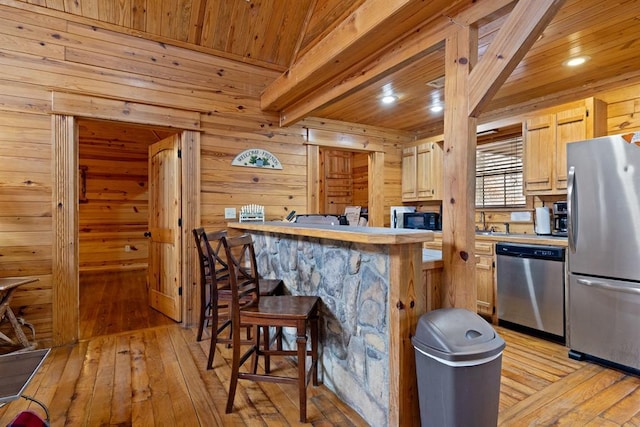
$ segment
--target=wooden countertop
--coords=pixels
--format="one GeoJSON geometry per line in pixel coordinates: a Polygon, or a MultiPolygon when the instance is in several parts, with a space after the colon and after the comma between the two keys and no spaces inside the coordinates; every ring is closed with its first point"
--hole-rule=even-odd
{"type": "Polygon", "coordinates": [[[299,224],[280,221],[272,221],[270,222],[236,222],[227,224],[228,228],[243,230],[269,232],[300,236],[330,239],[357,243],[394,245],[398,244],[419,243],[433,241],[434,235],[433,231],[388,228],[384,227],[357,227],[340,225],[336,226],[320,224],[299,224]]]}
{"type": "Polygon", "coordinates": [[[443,268],[442,251],[440,250],[427,249],[423,249],[422,260],[422,270],[427,270],[434,269],[443,268]]]}

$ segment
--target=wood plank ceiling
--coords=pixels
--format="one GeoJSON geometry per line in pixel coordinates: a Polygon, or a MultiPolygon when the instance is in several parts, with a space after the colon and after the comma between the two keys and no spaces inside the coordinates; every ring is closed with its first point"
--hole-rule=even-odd
{"type": "MultiPolygon", "coordinates": [[[[308,53],[342,23],[352,24],[356,32],[363,23],[357,21],[376,0],[122,0],[116,3],[97,0],[70,1],[60,0],[21,0],[30,3],[105,23],[109,27],[247,62],[284,73],[305,58],[308,53]]],[[[640,0],[568,0],[489,104],[479,121],[484,122],[591,95],[596,91],[620,84],[640,82],[640,0]],[[563,65],[564,61],[580,54],[590,58],[582,67],[570,68],[563,65]]],[[[444,103],[444,90],[427,83],[444,76],[444,44],[442,43],[390,68],[374,78],[316,106],[304,115],[370,125],[412,132],[419,136],[442,133],[443,113],[430,112],[431,104],[444,103]],[[394,105],[382,105],[380,100],[387,92],[399,97],[394,105]]],[[[311,83],[305,95],[289,101],[287,106],[305,101],[304,96],[308,97],[363,74],[376,65],[376,61],[414,39],[434,25],[461,25],[455,20],[468,8],[495,0],[455,0],[451,1],[405,1],[401,13],[384,21],[386,31],[376,31],[359,42],[364,45],[354,55],[338,57],[353,64],[335,64],[336,75],[311,83]]],[[[514,3],[500,0],[505,6],[479,26],[479,56],[483,55],[514,3]]],[[[284,111],[283,105],[275,105],[275,110],[284,111]]]]}

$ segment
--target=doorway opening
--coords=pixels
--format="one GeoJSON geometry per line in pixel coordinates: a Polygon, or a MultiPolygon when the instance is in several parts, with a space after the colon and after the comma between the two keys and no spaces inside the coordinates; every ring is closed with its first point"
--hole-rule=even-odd
{"type": "Polygon", "coordinates": [[[369,198],[368,189],[368,173],[369,153],[324,147],[319,147],[319,172],[319,195],[321,214],[341,215],[345,213],[345,208],[349,206],[360,206],[366,213],[368,209],[369,198]]]}
{"type": "Polygon", "coordinates": [[[78,222],[79,272],[79,339],[169,324],[175,322],[149,306],[147,287],[148,259],[148,238],[144,235],[148,231],[149,201],[148,146],[179,132],[174,129],[136,125],[129,123],[79,118],[78,122],[79,210],[78,222]]]}

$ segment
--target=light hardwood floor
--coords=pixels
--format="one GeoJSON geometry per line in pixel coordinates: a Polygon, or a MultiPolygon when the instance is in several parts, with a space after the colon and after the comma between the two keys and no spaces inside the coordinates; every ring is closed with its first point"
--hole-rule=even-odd
{"type": "MultiPolygon", "coordinates": [[[[298,425],[297,392],[294,386],[240,381],[233,414],[224,414],[229,373],[229,350],[219,345],[212,372],[205,369],[209,341],[195,342],[196,328],[186,329],[165,319],[157,320],[163,325],[154,325],[152,321],[142,320],[143,329],[102,334],[81,341],[78,345],[54,349],[25,392],[49,405],[53,426],[133,425],[138,426],[229,426],[298,425]]],[[[497,327],[497,332],[508,342],[502,358],[503,363],[500,395],[499,424],[506,426],[640,426],[640,378],[588,362],[569,360],[566,347],[497,327]]],[[[325,387],[309,387],[308,418],[313,426],[364,426],[364,421],[325,387]]],[[[21,410],[28,408],[38,411],[38,407],[21,398],[0,408],[0,425],[5,425],[21,410]]],[[[291,362],[273,360],[278,370],[295,369],[291,362]]],[[[98,314],[104,311],[96,307],[86,311],[98,314]]],[[[138,312],[143,312],[143,302],[137,302],[138,312]]],[[[132,302],[123,305],[130,311],[132,302]]],[[[132,322],[120,322],[132,326],[132,322]]]]}
{"type": "Polygon", "coordinates": [[[96,272],[80,273],[80,325],[79,336],[81,340],[99,336],[157,326],[176,324],[175,322],[152,308],[147,303],[146,270],[133,270],[112,273],[96,272]]]}

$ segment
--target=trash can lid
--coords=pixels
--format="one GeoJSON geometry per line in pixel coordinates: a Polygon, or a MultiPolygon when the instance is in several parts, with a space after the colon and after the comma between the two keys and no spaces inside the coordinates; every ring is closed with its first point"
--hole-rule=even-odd
{"type": "Polygon", "coordinates": [[[426,354],[450,361],[471,361],[476,360],[480,361],[500,353],[504,349],[505,343],[489,323],[476,313],[460,308],[445,308],[429,312],[421,316],[418,322],[416,333],[412,340],[414,347],[426,354]]]}

